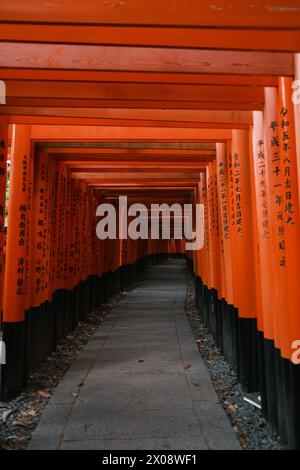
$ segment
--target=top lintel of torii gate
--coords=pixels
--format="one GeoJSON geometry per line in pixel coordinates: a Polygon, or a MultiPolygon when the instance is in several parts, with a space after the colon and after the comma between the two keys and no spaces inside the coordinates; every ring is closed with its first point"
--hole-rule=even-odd
{"type": "Polygon", "coordinates": [[[170,25],[196,27],[237,27],[298,27],[300,23],[300,6],[298,0],[261,0],[255,3],[248,0],[217,0],[210,2],[195,0],[181,1],[183,0],[154,0],[148,1],[126,0],[87,0],[83,2],[76,2],[76,9],[73,0],[61,0],[54,2],[41,2],[37,0],[30,0],[25,3],[21,0],[13,0],[9,2],[2,2],[0,8],[0,20],[8,22],[14,21],[23,22],[70,23],[113,25],[159,25],[163,26],[170,25]]]}
{"type": "MultiPolygon", "coordinates": [[[[37,43],[79,44],[144,46],[211,49],[225,49],[255,51],[273,51],[298,52],[300,48],[300,39],[298,29],[300,22],[300,6],[298,0],[263,0],[255,3],[249,0],[216,0],[212,2],[195,0],[166,0],[162,2],[158,0],[95,0],[77,1],[75,9],[73,0],[59,0],[55,2],[40,2],[40,0],[30,0],[25,3],[21,0],[13,0],[9,2],[2,2],[0,6],[0,20],[1,24],[0,41],[17,41],[37,43]]],[[[242,65],[240,58],[232,61],[242,65]]]]}
{"type": "Polygon", "coordinates": [[[125,139],[139,141],[155,140],[164,141],[185,141],[224,142],[231,139],[231,129],[212,129],[158,128],[146,128],[142,127],[138,128],[89,126],[51,126],[35,125],[31,127],[31,136],[32,140],[45,140],[76,141],[81,140],[88,141],[93,140],[97,141],[106,140],[123,140],[125,139]]]}

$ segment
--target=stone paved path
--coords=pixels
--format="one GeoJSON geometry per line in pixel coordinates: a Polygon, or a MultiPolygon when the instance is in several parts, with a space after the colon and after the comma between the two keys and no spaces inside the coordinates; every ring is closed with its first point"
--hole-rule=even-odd
{"type": "Polygon", "coordinates": [[[205,366],[198,351],[196,343],[184,311],[186,283],[183,271],[184,263],[180,260],[169,260],[163,264],[149,269],[141,285],[126,295],[111,311],[59,384],[47,405],[28,449],[87,449],[122,450],[129,449],[162,450],[241,449],[228,419],[218,401],[205,366]]]}

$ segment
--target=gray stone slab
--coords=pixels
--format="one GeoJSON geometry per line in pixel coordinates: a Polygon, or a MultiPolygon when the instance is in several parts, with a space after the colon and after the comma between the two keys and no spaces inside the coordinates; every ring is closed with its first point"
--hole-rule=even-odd
{"type": "Polygon", "coordinates": [[[171,319],[174,323],[174,317],[173,312],[167,312],[166,310],[162,312],[151,311],[143,312],[126,312],[122,317],[122,321],[132,321],[132,323],[145,320],[151,320],[164,321],[162,320],[171,321],[171,319]]]}
{"type": "Polygon", "coordinates": [[[198,348],[196,343],[193,342],[189,339],[190,340],[186,339],[183,340],[179,339],[178,341],[180,349],[183,352],[195,352],[199,354],[198,348]]]}
{"type": "Polygon", "coordinates": [[[154,349],[157,347],[161,347],[165,343],[167,344],[170,350],[174,348],[179,350],[179,344],[178,339],[175,335],[172,337],[161,337],[155,338],[154,336],[148,337],[141,337],[137,335],[136,336],[126,337],[116,337],[110,339],[103,345],[103,349],[115,346],[125,348],[130,347],[134,344],[135,346],[148,347],[154,349]]]}
{"type": "Polygon", "coordinates": [[[195,369],[195,367],[199,367],[201,368],[205,367],[203,360],[199,352],[200,351],[182,351],[181,354],[182,359],[184,363],[188,363],[192,365],[195,369]]]}
{"type": "Polygon", "coordinates": [[[55,450],[59,449],[65,426],[67,422],[70,411],[70,407],[63,405],[56,405],[52,404],[52,398],[47,405],[42,415],[40,422],[33,435],[28,447],[29,450],[55,450]]]}
{"type": "Polygon", "coordinates": [[[120,410],[155,409],[178,409],[178,403],[184,403],[186,407],[192,408],[193,405],[190,393],[186,384],[185,374],[171,374],[127,373],[106,373],[93,370],[88,376],[84,385],[81,389],[79,398],[74,409],[75,410],[78,403],[97,403],[97,407],[101,410],[111,409],[116,411],[120,410]]]}
{"type": "Polygon", "coordinates": [[[51,404],[63,405],[64,404],[72,404],[75,400],[80,390],[83,381],[87,372],[86,368],[81,374],[70,372],[63,378],[55,389],[53,394],[51,398],[51,404]]]}
{"type": "Polygon", "coordinates": [[[101,373],[102,371],[106,372],[107,371],[112,374],[116,372],[119,373],[154,373],[159,374],[178,373],[182,374],[185,370],[183,366],[177,358],[174,360],[157,361],[149,360],[143,360],[140,362],[134,357],[133,359],[120,361],[121,360],[105,360],[97,361],[94,365],[92,370],[101,373]]]}
{"type": "Polygon", "coordinates": [[[120,318],[118,322],[131,317],[136,319],[137,318],[145,319],[154,318],[161,319],[168,318],[173,320],[174,316],[174,312],[172,307],[170,308],[149,308],[145,307],[144,309],[140,307],[136,309],[132,308],[128,306],[124,306],[120,312],[120,318]]]}
{"type": "Polygon", "coordinates": [[[161,331],[164,327],[166,330],[171,332],[171,327],[178,331],[176,325],[172,316],[168,316],[164,314],[163,316],[153,315],[150,319],[150,316],[148,317],[140,315],[134,316],[136,315],[128,315],[121,320],[114,328],[123,327],[127,324],[131,324],[136,327],[144,327],[144,333],[153,332],[157,332],[161,331]],[[166,328],[170,328],[169,330],[166,328]]]}
{"type": "Polygon", "coordinates": [[[157,309],[164,311],[167,309],[172,310],[173,306],[173,303],[168,301],[159,300],[159,299],[155,301],[153,300],[153,296],[151,296],[151,300],[137,301],[136,300],[134,304],[128,302],[120,304],[119,309],[121,309],[121,307],[127,307],[131,309],[132,310],[147,310],[149,311],[157,309]]]}
{"type": "Polygon", "coordinates": [[[64,450],[154,450],[152,449],[160,450],[207,450],[208,448],[204,439],[200,436],[195,438],[192,437],[188,438],[184,437],[176,438],[177,437],[169,438],[165,438],[163,437],[159,439],[152,438],[148,439],[125,439],[121,440],[119,439],[115,440],[111,439],[101,440],[91,440],[69,441],[64,441],[62,448],[64,450]]]}
{"type": "Polygon", "coordinates": [[[200,437],[201,433],[198,417],[195,414],[194,409],[186,408],[178,408],[175,413],[173,409],[169,410],[145,410],[127,411],[99,410],[95,403],[79,406],[74,410],[70,419],[64,435],[64,440],[97,439],[155,438],[166,437],[200,437]]]}
{"type": "Polygon", "coordinates": [[[163,324],[159,324],[159,327],[155,326],[150,319],[148,321],[140,322],[138,324],[130,326],[126,326],[126,322],[120,326],[119,324],[114,327],[114,336],[118,334],[125,334],[128,332],[132,334],[148,334],[148,332],[155,334],[163,333],[166,334],[178,334],[176,328],[172,322],[166,322],[163,324]]]}
{"type": "Polygon", "coordinates": [[[111,302],[111,310],[55,390],[44,412],[28,449],[113,449],[179,450],[224,449],[237,449],[239,445],[231,426],[217,398],[204,363],[200,355],[191,329],[184,310],[186,282],[182,270],[184,265],[181,260],[171,260],[161,266],[152,267],[147,271],[145,281],[133,291],[127,294],[117,303],[111,302]]]}
{"type": "Polygon", "coordinates": [[[152,350],[150,351],[157,350],[155,351],[163,350],[163,346],[164,344],[168,345],[168,351],[180,351],[179,344],[177,338],[163,339],[158,340],[141,338],[136,340],[124,338],[122,340],[112,339],[106,343],[103,347],[103,351],[107,349],[114,348],[129,349],[133,347],[137,349],[139,346],[141,350],[152,350]]]}
{"type": "Polygon", "coordinates": [[[238,440],[226,415],[220,404],[216,404],[215,402],[207,401],[197,401],[195,404],[195,408],[197,412],[203,429],[204,429],[205,435],[211,449],[218,450],[242,450],[238,440]]]}
{"type": "Polygon", "coordinates": [[[134,331],[138,334],[147,331],[154,333],[160,333],[158,332],[169,333],[176,332],[177,330],[174,324],[171,320],[162,320],[160,321],[155,319],[149,320],[151,319],[146,319],[142,320],[140,319],[138,323],[136,322],[132,322],[132,327],[128,327],[128,322],[124,321],[118,323],[114,328],[114,332],[120,332],[125,329],[129,328],[130,331],[134,331]],[[126,325],[127,322],[127,327],[126,325]]]}
{"type": "Polygon", "coordinates": [[[192,367],[189,371],[189,374],[186,374],[190,389],[190,393],[193,400],[198,401],[212,401],[215,403],[219,403],[216,393],[208,375],[208,372],[204,369],[198,372],[192,371],[192,367]]]}
{"type": "Polygon", "coordinates": [[[129,360],[141,360],[155,362],[160,361],[164,362],[167,361],[171,361],[175,360],[180,361],[181,356],[179,350],[168,350],[162,345],[154,349],[150,346],[149,348],[133,344],[129,347],[123,348],[117,345],[114,347],[104,347],[99,354],[98,361],[116,361],[120,363],[126,362],[129,360]]]}
{"type": "Polygon", "coordinates": [[[178,338],[177,332],[175,328],[171,331],[172,330],[166,327],[164,331],[161,329],[154,329],[150,327],[148,329],[144,329],[136,330],[138,329],[121,330],[117,328],[114,330],[114,334],[107,338],[107,340],[130,340],[134,339],[145,340],[162,340],[162,341],[170,339],[178,338]]]}
{"type": "Polygon", "coordinates": [[[188,325],[183,324],[182,326],[178,326],[178,323],[177,325],[177,329],[176,329],[179,340],[184,340],[186,339],[192,343],[196,344],[197,345],[195,338],[194,338],[191,330],[188,325]]]}

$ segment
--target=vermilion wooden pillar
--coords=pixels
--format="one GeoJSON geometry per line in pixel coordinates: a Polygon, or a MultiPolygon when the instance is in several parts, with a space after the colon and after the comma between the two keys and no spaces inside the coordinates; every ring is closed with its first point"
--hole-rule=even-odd
{"type": "MultiPolygon", "coordinates": [[[[298,172],[298,184],[300,184],[300,53],[296,53],[294,57],[295,67],[295,74],[294,79],[295,77],[294,99],[295,103],[294,104],[295,123],[296,139],[296,144],[298,172]]],[[[299,202],[300,205],[300,199],[299,202]]]]}
{"type": "Polygon", "coordinates": [[[212,269],[211,250],[212,252],[212,241],[210,223],[210,213],[211,211],[210,206],[209,183],[209,170],[207,166],[205,175],[204,173],[202,179],[202,174],[200,175],[202,183],[203,183],[201,197],[205,206],[205,212],[204,216],[205,226],[205,252],[204,275],[203,279],[204,285],[204,315],[208,326],[209,325],[211,310],[211,293],[210,288],[212,285],[213,274],[212,269]]]}
{"type": "Polygon", "coordinates": [[[30,291],[26,315],[26,324],[27,328],[26,333],[26,345],[28,359],[27,366],[30,371],[36,370],[48,353],[47,341],[48,333],[48,326],[46,323],[46,307],[45,303],[48,299],[49,274],[48,231],[49,217],[48,219],[49,195],[49,180],[48,157],[46,149],[37,149],[35,156],[33,193],[30,243],[31,247],[30,266],[30,291]]]}
{"type": "Polygon", "coordinates": [[[298,203],[299,197],[299,193],[297,173],[297,162],[295,138],[295,126],[293,110],[291,99],[292,89],[292,78],[281,77],[279,81],[278,112],[278,120],[279,148],[281,168],[282,202],[281,206],[282,216],[283,239],[285,248],[284,261],[282,266],[287,280],[286,285],[286,300],[285,333],[281,347],[282,356],[290,360],[293,350],[292,343],[300,338],[300,323],[299,310],[297,306],[298,302],[298,281],[300,261],[300,251],[299,247],[300,231],[299,206],[298,203]]]}
{"type": "Polygon", "coordinates": [[[69,264],[70,242],[70,221],[71,199],[71,179],[70,170],[66,168],[66,177],[65,196],[66,200],[65,202],[64,225],[64,252],[63,256],[64,272],[64,289],[69,291],[69,272],[68,268],[69,264]]]}
{"type": "Polygon", "coordinates": [[[220,244],[219,248],[220,252],[220,264],[221,278],[220,293],[223,299],[227,298],[227,294],[228,280],[226,274],[225,249],[226,243],[229,239],[229,231],[228,208],[228,198],[227,189],[228,185],[227,176],[226,148],[226,144],[216,143],[216,164],[217,186],[217,205],[219,225],[219,234],[220,244]]]}
{"type": "MultiPolygon", "coordinates": [[[[201,269],[202,259],[203,249],[199,249],[201,250],[195,250],[193,254],[194,266],[193,265],[194,271],[194,275],[195,273],[196,278],[201,277],[201,269]]],[[[201,204],[201,187],[200,182],[195,189],[194,192],[195,204],[201,204]]],[[[185,242],[183,239],[183,252],[185,249],[185,242]]]]}
{"type": "Polygon", "coordinates": [[[216,161],[208,163],[207,174],[208,216],[208,235],[210,239],[210,283],[209,283],[211,302],[209,303],[211,311],[210,312],[210,325],[217,342],[218,347],[221,347],[220,340],[220,331],[221,325],[219,311],[219,303],[221,282],[220,269],[220,251],[219,228],[219,216],[217,200],[217,186],[216,161]]]}
{"type": "Polygon", "coordinates": [[[46,150],[42,149],[36,154],[35,181],[33,195],[33,206],[32,229],[32,248],[31,266],[32,270],[31,281],[31,307],[39,307],[45,300],[45,279],[46,275],[45,270],[46,247],[45,247],[47,231],[48,219],[46,216],[46,210],[48,203],[48,188],[47,190],[48,180],[46,183],[46,167],[48,163],[48,159],[46,150]]]}
{"type": "MultiPolygon", "coordinates": [[[[75,273],[76,269],[75,256],[75,249],[76,227],[75,223],[76,219],[76,179],[72,179],[70,185],[70,211],[69,242],[68,265],[68,289],[70,290],[74,289],[75,285],[75,273]]],[[[76,316],[74,313],[74,321],[73,326],[76,320],[76,316]]],[[[74,303],[74,309],[76,309],[75,301],[74,303]]]]}
{"type": "Polygon", "coordinates": [[[258,338],[258,344],[260,379],[261,401],[265,416],[270,415],[272,425],[276,430],[276,417],[273,411],[274,403],[270,394],[275,394],[276,390],[274,378],[274,362],[270,362],[269,351],[265,351],[265,347],[266,341],[273,341],[274,335],[273,315],[275,307],[274,303],[275,295],[273,295],[274,291],[277,287],[274,272],[275,267],[273,262],[272,253],[274,239],[273,234],[270,186],[272,183],[272,176],[270,173],[270,155],[268,151],[268,146],[265,141],[266,137],[264,117],[263,112],[257,111],[253,113],[253,129],[252,138],[253,152],[251,161],[253,193],[254,197],[253,202],[254,207],[253,220],[256,251],[255,255],[256,267],[257,314],[258,338]]]}
{"type": "Polygon", "coordinates": [[[219,220],[220,244],[220,263],[222,275],[222,298],[223,328],[223,343],[224,353],[226,357],[231,363],[235,363],[233,341],[234,343],[233,314],[232,310],[234,303],[233,282],[232,259],[232,251],[231,243],[232,231],[230,213],[229,188],[229,172],[227,158],[227,143],[216,143],[217,182],[219,220]]]}
{"type": "Polygon", "coordinates": [[[264,320],[264,348],[268,406],[267,407],[268,421],[274,430],[278,430],[278,386],[276,376],[276,354],[279,350],[280,346],[280,330],[279,323],[281,319],[281,313],[284,309],[285,286],[285,280],[280,266],[284,252],[283,247],[280,241],[281,232],[280,225],[280,203],[281,199],[280,164],[278,135],[277,106],[277,88],[267,87],[264,90],[265,99],[264,114],[264,146],[266,157],[265,161],[266,165],[266,175],[268,183],[268,208],[270,224],[270,229],[269,233],[270,241],[270,263],[268,267],[261,264],[261,268],[264,273],[267,271],[267,276],[272,278],[272,318],[266,314],[264,320]]]}
{"type": "Polygon", "coordinates": [[[234,161],[232,151],[232,142],[230,138],[226,143],[227,166],[228,170],[228,205],[230,229],[230,240],[231,260],[230,267],[232,274],[232,305],[230,305],[231,321],[232,343],[232,362],[237,369],[238,363],[238,346],[237,337],[238,339],[237,328],[238,324],[237,295],[238,290],[237,285],[236,265],[238,261],[235,255],[236,239],[235,221],[236,217],[236,197],[235,178],[234,171],[235,173],[234,161]]]}
{"type": "Polygon", "coordinates": [[[200,199],[202,204],[204,204],[204,228],[205,232],[204,236],[205,238],[203,252],[204,250],[203,260],[201,268],[201,276],[203,281],[206,286],[208,286],[210,282],[210,265],[209,261],[210,249],[210,243],[208,221],[208,208],[207,185],[207,173],[200,173],[200,199]]]}
{"type": "MultiPolygon", "coordinates": [[[[220,176],[222,176],[222,171],[223,171],[220,167],[218,160],[216,167],[217,183],[217,201],[218,221],[219,243],[219,248],[218,246],[219,251],[220,267],[220,282],[218,292],[218,297],[221,302],[226,299],[226,277],[225,273],[224,250],[224,242],[223,217],[221,204],[222,200],[222,194],[219,193],[220,185],[220,176]]],[[[226,160],[225,163],[226,166],[226,160]]]]}
{"type": "Polygon", "coordinates": [[[279,151],[281,167],[280,178],[281,176],[282,197],[281,212],[282,216],[281,225],[283,232],[282,239],[285,249],[284,262],[281,268],[285,273],[286,281],[285,285],[286,297],[285,309],[280,313],[284,320],[280,326],[284,328],[284,337],[282,334],[281,354],[283,359],[282,364],[282,379],[284,386],[283,394],[287,405],[286,413],[287,440],[290,448],[299,448],[300,442],[300,427],[299,418],[300,407],[299,403],[300,383],[300,365],[293,362],[294,343],[300,339],[299,292],[299,280],[300,250],[299,246],[300,234],[299,194],[298,175],[298,166],[296,146],[294,112],[292,101],[292,77],[279,77],[278,108],[278,121],[279,151]]]}
{"type": "Polygon", "coordinates": [[[6,344],[7,358],[7,364],[1,368],[1,386],[2,396],[9,398],[16,395],[21,391],[23,383],[24,351],[24,327],[26,280],[26,267],[28,252],[28,248],[26,244],[29,215],[28,198],[28,170],[31,149],[30,136],[30,125],[19,125],[14,127],[13,138],[11,173],[9,205],[9,214],[7,240],[5,274],[3,320],[3,338],[6,344]]]}
{"type": "Polygon", "coordinates": [[[257,328],[260,333],[263,331],[263,321],[262,308],[261,295],[260,272],[259,243],[259,239],[257,225],[256,223],[257,221],[258,206],[256,197],[255,186],[255,174],[254,161],[256,157],[256,146],[254,149],[253,140],[253,124],[249,128],[249,158],[250,178],[252,190],[250,204],[251,202],[252,218],[253,224],[252,228],[253,244],[253,255],[254,277],[255,282],[256,302],[256,308],[257,328]]]}
{"type": "Polygon", "coordinates": [[[8,136],[8,119],[5,115],[4,117],[0,117],[0,323],[2,323],[3,309],[3,300],[4,278],[4,254],[5,232],[5,213],[6,191],[7,169],[8,136]]]}
{"type": "Polygon", "coordinates": [[[264,132],[265,136],[265,148],[267,156],[267,173],[269,181],[269,208],[271,224],[270,229],[270,235],[272,240],[271,261],[273,268],[273,277],[272,296],[273,298],[272,321],[273,335],[266,322],[265,325],[265,337],[271,341],[273,339],[275,348],[280,349],[283,340],[280,339],[283,333],[283,328],[281,328],[280,323],[283,319],[281,313],[285,303],[285,277],[283,268],[285,256],[285,248],[282,242],[281,213],[282,192],[281,177],[281,168],[279,148],[278,125],[277,105],[278,95],[276,88],[265,88],[264,132]]]}
{"type": "Polygon", "coordinates": [[[258,374],[257,359],[256,330],[257,326],[256,321],[256,300],[255,277],[253,236],[252,205],[251,206],[252,192],[250,173],[249,150],[249,130],[238,130],[234,129],[232,132],[232,145],[231,149],[232,157],[233,182],[234,228],[235,233],[233,254],[234,258],[236,282],[235,301],[235,305],[238,309],[239,318],[238,321],[238,341],[239,357],[238,368],[240,380],[243,387],[246,391],[254,391],[258,389],[258,374]]]}
{"type": "Polygon", "coordinates": [[[218,245],[219,247],[218,238],[218,214],[217,210],[216,189],[216,171],[215,162],[211,162],[208,166],[207,173],[207,186],[208,208],[208,226],[210,241],[210,280],[209,287],[213,289],[217,290],[219,285],[219,258],[218,245]]]}

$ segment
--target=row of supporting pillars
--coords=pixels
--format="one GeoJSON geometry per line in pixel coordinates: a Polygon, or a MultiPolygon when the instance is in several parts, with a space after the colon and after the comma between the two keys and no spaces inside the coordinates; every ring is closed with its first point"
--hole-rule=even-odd
{"type": "MultiPolygon", "coordinates": [[[[292,78],[280,77],[276,88],[265,88],[264,111],[253,111],[253,124],[229,131],[229,138],[216,144],[216,158],[207,160],[196,184],[192,185],[195,201],[205,205],[205,243],[203,249],[187,253],[195,276],[197,303],[222,352],[236,369],[242,388],[247,392],[260,392],[263,411],[273,429],[279,432],[283,442],[292,448],[300,447],[300,429],[298,396],[300,391],[300,366],[295,349],[300,340],[300,319],[298,307],[297,277],[300,264],[299,239],[299,166],[295,117],[300,109],[292,104],[292,78]]],[[[0,126],[1,156],[0,195],[1,251],[0,270],[3,335],[7,350],[7,364],[1,368],[1,394],[5,399],[19,393],[31,372],[36,369],[67,333],[96,306],[133,280],[147,264],[162,260],[167,252],[184,251],[183,241],[149,240],[96,240],[96,208],[102,200],[102,191],[75,177],[71,171],[44,146],[33,143],[30,124],[13,126],[12,143],[12,159],[5,262],[3,253],[6,179],[6,162],[8,146],[8,121],[1,117],[0,126]]]]}
{"type": "Polygon", "coordinates": [[[1,168],[0,181],[1,229],[0,240],[1,244],[0,281],[4,287],[1,291],[3,341],[6,346],[6,364],[1,367],[1,398],[10,398],[17,395],[26,383],[30,373],[38,369],[43,361],[76,324],[101,303],[135,280],[147,264],[156,263],[164,259],[167,249],[165,240],[99,240],[96,235],[96,209],[101,200],[101,193],[84,182],[73,178],[68,168],[50,156],[46,148],[33,145],[31,138],[31,125],[14,125],[12,136],[10,189],[8,203],[8,226],[5,257],[3,252],[4,242],[5,196],[6,188],[6,163],[8,144],[8,129],[7,120],[1,118],[1,168]]]}
{"type": "Polygon", "coordinates": [[[300,448],[300,410],[298,398],[300,394],[300,355],[296,348],[300,346],[300,321],[298,295],[298,274],[300,263],[299,186],[294,113],[292,98],[292,78],[280,77],[277,88],[265,88],[265,111],[253,111],[253,126],[248,130],[232,130],[232,139],[226,143],[217,144],[215,161],[209,164],[206,176],[202,176],[197,192],[197,200],[205,205],[206,241],[204,249],[197,253],[189,253],[195,275],[197,302],[221,350],[237,371],[239,380],[244,392],[260,392],[263,412],[273,429],[280,434],[282,442],[293,448],[300,448]]]}

